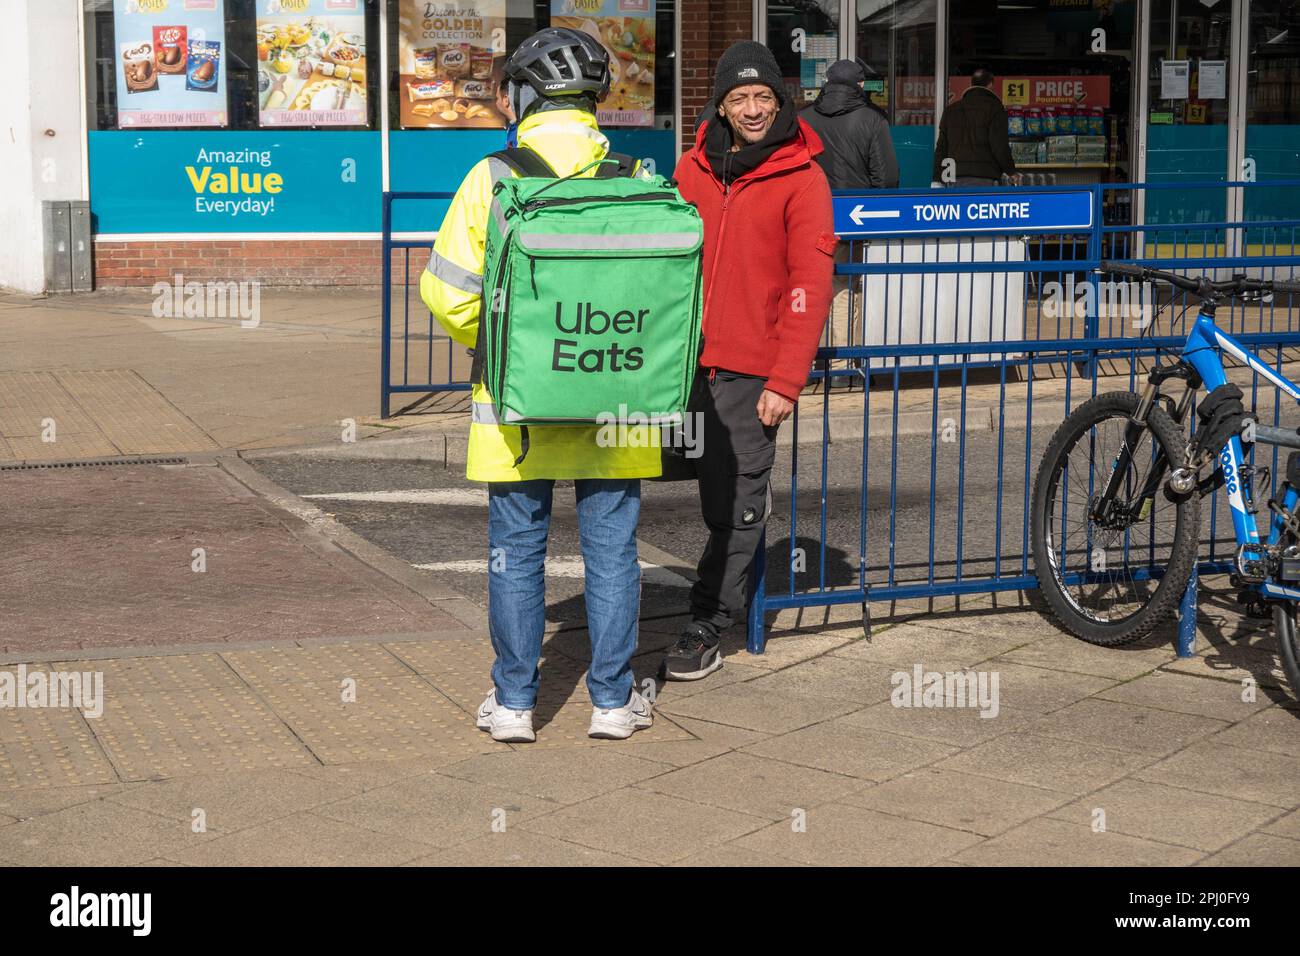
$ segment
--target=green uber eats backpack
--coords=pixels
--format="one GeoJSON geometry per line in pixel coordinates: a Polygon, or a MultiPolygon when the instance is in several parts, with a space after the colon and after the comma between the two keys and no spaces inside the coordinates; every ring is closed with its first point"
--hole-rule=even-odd
{"type": "Polygon", "coordinates": [[[634,178],[635,160],[610,152],[593,178],[559,177],[537,153],[521,146],[492,154],[520,175],[496,181],[485,246],[483,302],[471,378],[482,382],[493,399],[498,423],[522,426],[519,465],[528,453],[528,424],[563,425],[623,424],[669,425],[681,422],[700,351],[703,224],[697,212],[664,177],[634,178]]]}

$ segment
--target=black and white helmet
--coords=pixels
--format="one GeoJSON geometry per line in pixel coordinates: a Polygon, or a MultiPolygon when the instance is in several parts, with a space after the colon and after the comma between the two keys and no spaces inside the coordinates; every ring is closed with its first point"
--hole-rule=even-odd
{"type": "Polygon", "coordinates": [[[601,43],[585,32],[563,27],[552,27],[541,30],[521,43],[504,65],[504,77],[518,86],[531,86],[540,97],[552,97],[592,92],[599,101],[608,92],[611,80],[608,53],[601,43]]]}

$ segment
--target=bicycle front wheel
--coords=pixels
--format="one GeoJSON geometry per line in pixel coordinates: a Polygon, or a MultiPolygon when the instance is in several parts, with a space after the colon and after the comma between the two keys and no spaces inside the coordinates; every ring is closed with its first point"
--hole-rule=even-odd
{"type": "Polygon", "coordinates": [[[1140,398],[1129,391],[1100,394],[1076,409],[1053,435],[1036,476],[1031,513],[1031,543],[1038,583],[1059,622],[1076,637],[1100,646],[1117,646],[1137,641],[1170,616],[1181,597],[1196,558],[1199,511],[1198,495],[1168,497],[1163,483],[1171,462],[1182,462],[1187,440],[1165,410],[1154,404],[1137,440],[1123,457],[1126,430],[1140,398]],[[1116,492],[1107,501],[1104,493],[1110,487],[1116,492]]]}

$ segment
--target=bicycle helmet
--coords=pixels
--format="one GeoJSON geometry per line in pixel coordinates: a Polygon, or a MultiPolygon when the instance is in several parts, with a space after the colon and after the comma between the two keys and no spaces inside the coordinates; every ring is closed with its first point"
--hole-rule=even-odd
{"type": "Polygon", "coordinates": [[[548,98],[583,93],[594,93],[597,100],[603,98],[609,90],[611,79],[608,53],[601,43],[585,32],[563,27],[550,27],[542,30],[523,41],[505,63],[504,78],[519,86],[529,85],[539,96],[548,98]]]}

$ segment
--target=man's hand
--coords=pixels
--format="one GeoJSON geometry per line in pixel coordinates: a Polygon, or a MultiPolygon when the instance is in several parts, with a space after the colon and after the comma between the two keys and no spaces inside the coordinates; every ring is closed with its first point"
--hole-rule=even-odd
{"type": "Polygon", "coordinates": [[[794,409],[794,402],[774,392],[765,389],[762,393],[756,407],[758,417],[764,426],[772,427],[780,424],[790,416],[794,409]]]}

